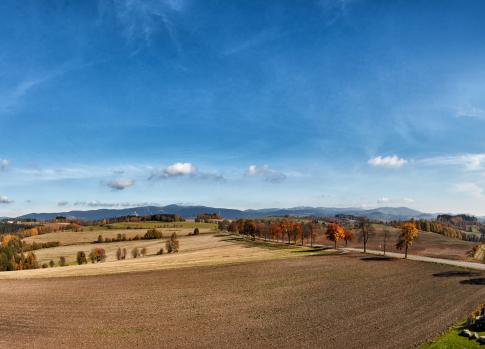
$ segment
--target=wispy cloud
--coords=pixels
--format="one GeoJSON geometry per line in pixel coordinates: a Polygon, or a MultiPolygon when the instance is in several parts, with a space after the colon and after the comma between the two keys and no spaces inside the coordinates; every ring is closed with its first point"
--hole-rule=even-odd
{"type": "Polygon", "coordinates": [[[112,190],[119,191],[123,190],[134,185],[134,183],[135,183],[133,179],[125,178],[120,178],[118,179],[114,179],[106,183],[106,186],[112,189],[112,190]]]}
{"type": "Polygon", "coordinates": [[[485,110],[477,107],[475,106],[467,106],[465,107],[459,108],[457,111],[457,117],[466,118],[473,118],[483,120],[485,120],[485,110]]]}
{"type": "Polygon", "coordinates": [[[277,171],[269,167],[269,165],[258,166],[256,165],[249,165],[245,173],[246,176],[258,176],[263,177],[265,181],[272,183],[280,183],[284,181],[287,177],[283,172],[277,171]]]}
{"type": "Polygon", "coordinates": [[[177,30],[172,18],[174,14],[183,12],[187,6],[184,0],[149,0],[145,1],[127,0],[115,0],[114,5],[114,9],[116,17],[123,28],[123,32],[129,41],[138,41],[141,37],[146,46],[150,46],[154,36],[162,30],[166,32],[177,51],[180,55],[182,49],[177,30]]]}
{"type": "Polygon", "coordinates": [[[223,54],[228,56],[244,51],[261,46],[262,45],[276,39],[281,35],[280,31],[275,28],[269,28],[271,29],[266,29],[260,32],[255,35],[244,40],[231,47],[224,50],[223,54]]]}
{"type": "Polygon", "coordinates": [[[0,194],[0,204],[10,204],[14,202],[14,201],[10,199],[6,196],[1,196],[0,194]]]}
{"type": "Polygon", "coordinates": [[[56,204],[60,207],[64,207],[69,205],[69,202],[67,201],[60,201],[56,204]]]}
{"type": "Polygon", "coordinates": [[[120,207],[118,208],[135,207],[159,205],[158,203],[150,202],[102,202],[97,200],[93,200],[91,201],[78,201],[73,204],[73,206],[77,206],[93,208],[98,208],[102,207],[107,208],[113,208],[120,207]]]}
{"type": "Polygon", "coordinates": [[[482,170],[485,166],[485,153],[477,153],[473,154],[467,154],[453,155],[433,157],[422,159],[417,162],[423,164],[437,166],[458,166],[470,171],[478,170],[482,170]]]}
{"type": "Polygon", "coordinates": [[[356,0],[318,0],[317,3],[322,10],[323,14],[325,17],[325,25],[330,26],[348,15],[349,8],[352,3],[356,2],[356,0]]]}
{"type": "Polygon", "coordinates": [[[470,182],[462,182],[464,183],[459,183],[455,185],[452,189],[456,192],[463,193],[475,198],[480,199],[485,199],[485,195],[483,187],[482,187],[476,183],[470,182]]]}
{"type": "Polygon", "coordinates": [[[371,166],[386,167],[397,168],[402,166],[406,164],[408,161],[395,155],[391,155],[393,156],[377,156],[372,158],[368,160],[368,164],[373,165],[371,166]]]}
{"type": "Polygon", "coordinates": [[[404,198],[396,198],[382,197],[378,199],[377,200],[377,204],[409,204],[415,202],[415,200],[411,198],[406,197],[404,198]]]}

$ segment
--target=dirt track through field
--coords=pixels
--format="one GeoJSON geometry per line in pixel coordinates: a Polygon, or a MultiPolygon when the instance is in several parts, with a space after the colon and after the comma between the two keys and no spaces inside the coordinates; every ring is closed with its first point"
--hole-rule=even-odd
{"type": "Polygon", "coordinates": [[[431,338],[465,316],[470,310],[485,299],[485,274],[436,264],[397,260],[382,260],[377,257],[358,254],[335,256],[317,256],[219,266],[211,266],[87,277],[14,280],[0,280],[0,348],[163,348],[268,347],[283,348],[306,347],[335,348],[407,348],[431,338]]]}

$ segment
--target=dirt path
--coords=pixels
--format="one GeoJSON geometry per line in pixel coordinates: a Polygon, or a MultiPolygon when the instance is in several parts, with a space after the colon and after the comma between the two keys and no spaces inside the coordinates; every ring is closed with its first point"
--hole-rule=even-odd
{"type": "MultiPolygon", "coordinates": [[[[436,263],[465,268],[483,271],[485,271],[485,264],[481,263],[469,262],[461,261],[439,258],[435,258],[408,254],[408,259],[411,260],[432,263],[436,263]]],[[[386,256],[397,258],[404,258],[404,253],[386,252],[386,256]]],[[[367,253],[382,256],[384,252],[375,250],[367,249],[367,253]]],[[[363,252],[363,249],[357,248],[342,248],[346,251],[357,252],[363,252]]]]}
{"type": "Polygon", "coordinates": [[[459,270],[444,265],[380,258],[353,253],[339,256],[322,256],[295,258],[210,267],[200,267],[85,277],[13,280],[0,280],[0,348],[296,348],[408,348],[434,337],[456,321],[461,319],[485,297],[484,273],[459,270]]]}

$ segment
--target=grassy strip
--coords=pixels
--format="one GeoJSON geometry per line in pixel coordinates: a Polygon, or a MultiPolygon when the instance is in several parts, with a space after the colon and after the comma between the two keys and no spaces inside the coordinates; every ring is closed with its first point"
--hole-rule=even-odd
{"type": "MultiPolygon", "coordinates": [[[[459,335],[459,334],[464,327],[464,321],[451,328],[445,333],[433,341],[425,344],[419,347],[419,349],[467,349],[484,348],[478,342],[477,340],[467,338],[459,335]]],[[[485,335],[485,332],[480,332],[479,335],[485,335]]]]}
{"type": "MultiPolygon", "coordinates": [[[[225,235],[228,237],[223,241],[228,241],[243,244],[248,248],[255,247],[276,251],[283,251],[288,253],[288,255],[301,256],[306,256],[327,255],[338,254],[342,253],[341,251],[329,248],[323,247],[317,247],[319,248],[297,245],[291,245],[289,244],[272,242],[260,240],[254,240],[256,241],[249,240],[243,236],[239,235],[225,235]]],[[[217,236],[222,236],[222,234],[218,234],[217,236]]]]}

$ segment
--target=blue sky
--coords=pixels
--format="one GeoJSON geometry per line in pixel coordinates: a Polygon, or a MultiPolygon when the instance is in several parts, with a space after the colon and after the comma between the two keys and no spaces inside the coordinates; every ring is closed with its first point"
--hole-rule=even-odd
{"type": "Polygon", "coordinates": [[[429,212],[466,212],[485,216],[485,43],[485,23],[482,18],[485,8],[483,1],[371,1],[361,0],[273,1],[118,0],[110,1],[4,1],[0,5],[0,216],[10,216],[29,212],[176,203],[248,208],[306,206],[368,207],[385,206],[406,206],[429,212]]]}

